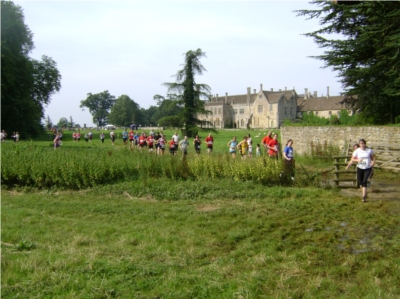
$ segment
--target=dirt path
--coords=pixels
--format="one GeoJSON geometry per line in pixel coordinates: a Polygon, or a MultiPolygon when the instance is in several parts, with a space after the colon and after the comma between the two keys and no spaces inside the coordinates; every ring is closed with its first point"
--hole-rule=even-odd
{"type": "MultiPolygon", "coordinates": [[[[372,180],[371,186],[368,189],[368,198],[370,201],[383,200],[400,200],[400,182],[396,181],[378,180],[372,180]]],[[[351,197],[355,196],[356,197],[361,197],[361,190],[358,188],[350,188],[348,189],[342,189],[341,192],[342,195],[351,197]]]]}

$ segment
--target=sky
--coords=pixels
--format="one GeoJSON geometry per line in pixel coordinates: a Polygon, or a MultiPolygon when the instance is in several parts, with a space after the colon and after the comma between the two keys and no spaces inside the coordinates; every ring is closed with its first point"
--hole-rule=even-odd
{"type": "Polygon", "coordinates": [[[89,110],[80,108],[80,102],[86,99],[88,93],[96,94],[108,90],[115,98],[126,94],[144,109],[157,105],[152,96],[158,94],[166,97],[167,89],[162,84],[166,82],[175,82],[174,76],[184,63],[184,53],[200,48],[207,55],[200,60],[207,71],[196,77],[196,82],[210,85],[213,95],[234,95],[247,93],[247,87],[258,92],[262,83],[263,90],[295,89],[298,94],[303,94],[306,87],[311,92],[317,91],[319,95],[326,95],[328,85],[330,96],[338,95],[343,91],[336,73],[324,66],[322,61],[309,57],[324,53],[312,39],[303,35],[321,28],[317,20],[308,20],[304,17],[296,16],[296,10],[317,8],[306,1],[198,1],[184,0],[178,1],[56,1],[13,1],[24,9],[25,23],[33,33],[35,47],[30,56],[37,60],[46,54],[56,62],[62,77],[60,91],[52,96],[51,103],[45,107],[45,114],[56,124],[63,116],[81,125],[94,126],[89,110]]]}

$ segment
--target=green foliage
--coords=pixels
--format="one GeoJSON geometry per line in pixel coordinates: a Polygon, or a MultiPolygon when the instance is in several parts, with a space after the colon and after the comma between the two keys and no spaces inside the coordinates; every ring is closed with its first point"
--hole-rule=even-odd
{"type": "Polygon", "coordinates": [[[139,124],[138,120],[139,120],[138,116],[139,112],[139,105],[135,102],[127,95],[120,95],[115,101],[111,109],[110,113],[108,117],[108,121],[112,124],[119,126],[128,126],[131,124],[139,124]]]}
{"type": "Polygon", "coordinates": [[[325,118],[314,115],[313,111],[309,113],[303,113],[302,118],[302,122],[307,125],[318,126],[330,125],[329,124],[329,120],[325,118]]]}
{"type": "Polygon", "coordinates": [[[2,93],[1,102],[1,120],[2,128],[7,132],[18,131],[23,139],[32,136],[37,136],[43,132],[43,128],[41,121],[44,116],[44,110],[43,106],[49,103],[52,95],[61,89],[61,76],[56,66],[56,62],[49,57],[43,55],[40,61],[30,58],[29,54],[34,47],[33,39],[33,35],[29,28],[25,25],[23,12],[20,6],[16,5],[11,1],[1,1],[1,89],[2,93]]]}
{"type": "Polygon", "coordinates": [[[101,127],[107,124],[110,109],[114,105],[116,97],[112,96],[107,90],[97,94],[93,94],[89,93],[88,94],[86,99],[81,101],[80,108],[87,107],[93,118],[93,122],[98,125],[97,126],[101,127]]]}
{"type": "Polygon", "coordinates": [[[182,127],[184,123],[182,118],[180,116],[183,108],[180,101],[178,100],[176,95],[169,94],[169,98],[165,98],[159,95],[155,95],[154,98],[157,102],[158,107],[154,114],[153,114],[151,118],[152,122],[160,125],[161,126],[178,127],[182,127]]]}
{"type": "Polygon", "coordinates": [[[128,148],[108,150],[100,149],[85,150],[84,159],[81,152],[71,149],[66,149],[55,151],[50,148],[46,150],[33,145],[8,143],[3,145],[2,156],[2,166],[1,179],[3,185],[12,186],[30,186],[38,188],[55,188],[80,189],[134,179],[165,178],[173,180],[200,180],[229,178],[235,181],[245,181],[249,180],[263,184],[280,184],[279,175],[282,171],[282,165],[276,160],[262,157],[245,161],[232,159],[228,153],[221,155],[215,155],[193,156],[189,158],[169,155],[161,157],[145,152],[131,152],[128,148]],[[26,161],[31,161],[27,165],[26,161]]]}
{"type": "Polygon", "coordinates": [[[65,117],[61,117],[57,124],[58,128],[67,128],[68,126],[68,119],[65,117]]]}
{"type": "Polygon", "coordinates": [[[197,127],[202,122],[196,118],[197,113],[206,113],[204,106],[204,102],[201,98],[209,98],[210,88],[207,84],[197,84],[195,80],[195,75],[197,74],[201,75],[206,70],[200,62],[201,57],[205,57],[205,53],[200,48],[195,51],[189,50],[185,55],[184,69],[178,71],[176,75],[177,82],[171,83],[163,83],[168,89],[168,93],[172,92],[177,94],[177,100],[184,106],[179,116],[183,124],[188,137],[193,137],[195,131],[199,131],[197,127]]]}
{"type": "Polygon", "coordinates": [[[378,124],[385,123],[394,123],[396,116],[400,115],[400,58],[399,54],[400,34],[400,27],[398,21],[400,17],[400,1],[333,1],[315,0],[311,2],[319,7],[319,9],[298,11],[298,15],[307,17],[311,19],[318,18],[323,28],[305,35],[313,38],[320,47],[325,48],[324,55],[313,57],[324,62],[326,67],[330,67],[334,70],[339,72],[347,97],[346,102],[355,110],[361,110],[364,119],[378,124]],[[341,34],[340,38],[328,39],[328,34],[341,34]]]}

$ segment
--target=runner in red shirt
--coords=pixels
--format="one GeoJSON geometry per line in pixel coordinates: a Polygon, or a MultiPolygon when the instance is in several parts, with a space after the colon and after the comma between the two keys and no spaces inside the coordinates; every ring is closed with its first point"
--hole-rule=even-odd
{"type": "Polygon", "coordinates": [[[142,133],[140,137],[139,138],[139,149],[142,150],[144,146],[145,147],[146,145],[146,137],[145,133],[142,133]]]}
{"type": "Polygon", "coordinates": [[[154,139],[153,135],[149,134],[151,135],[146,139],[148,148],[149,148],[149,152],[153,152],[154,143],[154,139]]]}
{"type": "Polygon", "coordinates": [[[205,138],[205,142],[207,145],[207,152],[210,154],[212,152],[213,148],[213,144],[214,140],[211,133],[209,133],[209,135],[205,138]]]}
{"type": "Polygon", "coordinates": [[[272,133],[270,130],[267,135],[262,139],[261,143],[264,145],[266,153],[268,150],[268,146],[269,142],[273,139],[272,137],[272,133]]]}
{"type": "Polygon", "coordinates": [[[269,149],[268,153],[270,157],[278,159],[279,149],[278,135],[276,134],[274,134],[273,138],[268,144],[268,149],[269,149]]]}
{"type": "Polygon", "coordinates": [[[173,155],[175,155],[177,147],[177,144],[176,144],[174,139],[172,138],[169,142],[168,140],[170,154],[173,155]]]}

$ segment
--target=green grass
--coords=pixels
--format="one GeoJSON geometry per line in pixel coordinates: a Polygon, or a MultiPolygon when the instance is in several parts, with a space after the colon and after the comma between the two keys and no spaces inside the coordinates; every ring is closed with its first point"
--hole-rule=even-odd
{"type": "Polygon", "coordinates": [[[164,179],[128,182],[76,192],[28,192],[2,191],[2,298],[397,298],[400,294],[400,206],[398,201],[361,203],[358,198],[344,198],[334,189],[266,187],[252,182],[235,183],[230,180],[173,183],[164,179]]]}
{"type": "MultiPolygon", "coordinates": [[[[132,152],[124,147],[120,138],[113,147],[108,139],[102,145],[95,134],[93,142],[72,142],[69,132],[65,134],[62,148],[54,152],[51,139],[2,144],[2,193],[1,294],[3,298],[322,298],[398,298],[400,294],[400,206],[399,200],[362,202],[358,198],[343,198],[337,189],[319,188],[317,171],[333,164],[325,159],[314,160],[307,157],[298,157],[295,183],[270,182],[258,181],[251,170],[257,159],[231,162],[226,145],[233,135],[242,136],[248,131],[225,131],[215,135],[215,152],[209,158],[204,149],[199,159],[190,151],[188,161],[197,174],[196,178],[185,179],[181,159],[167,155],[158,159],[147,153],[132,152]],[[53,185],[18,184],[3,185],[9,175],[13,167],[18,175],[28,181],[52,173],[61,179],[53,185]],[[84,183],[89,177],[87,173],[107,178],[92,185],[84,183]],[[220,167],[229,169],[231,176],[223,176],[220,167]],[[53,167],[58,163],[69,163],[69,167],[53,167]],[[153,169],[162,174],[158,176],[149,171],[153,169]],[[103,170],[99,166],[103,163],[107,163],[103,170]],[[179,170],[168,170],[178,165],[179,170]],[[68,185],[69,180],[76,185],[68,185]]],[[[376,178],[398,179],[398,175],[376,171],[376,178]]],[[[171,137],[174,131],[167,131],[166,135],[171,137]]],[[[254,137],[258,132],[250,131],[254,137]]]]}

